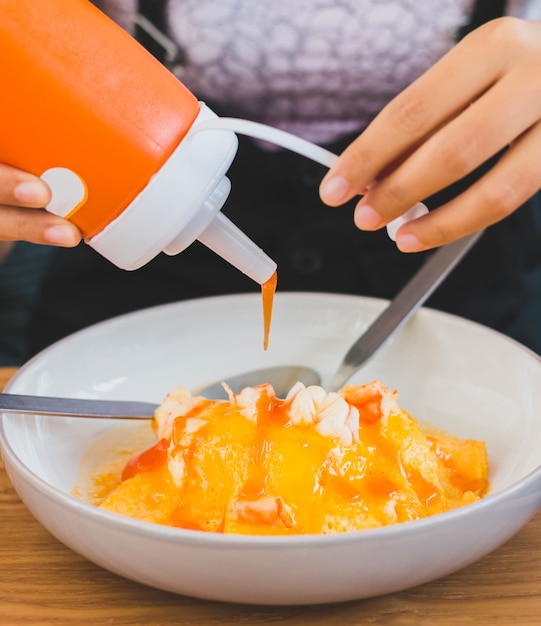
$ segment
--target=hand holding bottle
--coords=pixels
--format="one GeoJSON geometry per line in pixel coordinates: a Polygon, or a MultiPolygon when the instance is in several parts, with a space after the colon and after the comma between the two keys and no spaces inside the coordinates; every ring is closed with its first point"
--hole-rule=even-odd
{"type": "Polygon", "coordinates": [[[65,247],[73,247],[81,241],[81,234],[76,226],[65,220],[42,209],[50,200],[51,194],[47,184],[35,176],[5,164],[0,164],[0,241],[11,241],[22,240],[34,243],[55,245],[65,247]]]}

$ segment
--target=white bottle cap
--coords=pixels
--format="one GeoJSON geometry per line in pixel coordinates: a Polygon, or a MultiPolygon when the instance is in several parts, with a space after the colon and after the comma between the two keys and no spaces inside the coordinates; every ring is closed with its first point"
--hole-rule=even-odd
{"type": "MultiPolygon", "coordinates": [[[[190,130],[169,158],[130,205],[101,231],[85,242],[121,269],[134,270],[144,265],[161,252],[171,255],[177,254],[198,239],[261,285],[270,278],[276,269],[276,264],[242,232],[219,212],[230,192],[230,183],[225,175],[237,151],[238,141],[234,132],[211,131],[197,135],[190,130]]],[[[83,193],[84,183],[78,175],[65,168],[52,168],[41,177],[51,186],[53,197],[47,209],[63,217],[69,216],[84,200],[83,193]]],[[[210,120],[218,117],[202,102],[197,120],[210,120]]]]}

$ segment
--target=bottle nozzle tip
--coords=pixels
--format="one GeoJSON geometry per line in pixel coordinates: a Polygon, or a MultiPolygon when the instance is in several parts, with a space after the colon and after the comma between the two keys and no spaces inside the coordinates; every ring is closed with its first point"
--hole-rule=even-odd
{"type": "Polygon", "coordinates": [[[260,285],[264,283],[275,273],[277,267],[275,262],[260,248],[253,242],[232,222],[219,211],[213,220],[199,236],[198,240],[215,252],[260,285]]]}

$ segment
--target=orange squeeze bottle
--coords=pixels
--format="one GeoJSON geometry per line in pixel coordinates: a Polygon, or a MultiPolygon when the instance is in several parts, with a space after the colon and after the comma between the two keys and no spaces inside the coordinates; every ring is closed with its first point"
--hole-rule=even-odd
{"type": "Polygon", "coordinates": [[[131,270],[140,267],[162,252],[177,255],[197,238],[261,285],[273,275],[277,265],[220,212],[231,187],[225,175],[236,153],[238,142],[234,132],[221,130],[193,131],[197,124],[218,117],[203,103],[199,102],[192,93],[133,38],[87,0],[1,0],[0,49],[2,60],[2,77],[0,162],[37,174],[50,185],[53,201],[45,208],[72,221],[82,231],[86,243],[121,268],[131,270]]]}

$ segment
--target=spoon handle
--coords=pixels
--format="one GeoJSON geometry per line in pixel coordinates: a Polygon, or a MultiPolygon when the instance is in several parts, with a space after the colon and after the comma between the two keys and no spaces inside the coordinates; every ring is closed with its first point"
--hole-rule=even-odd
{"type": "Polygon", "coordinates": [[[152,419],[157,405],[145,402],[131,401],[85,399],[71,398],[58,398],[45,396],[23,395],[0,393],[0,411],[31,414],[52,415],[79,417],[130,419],[152,419]]]}
{"type": "Polygon", "coordinates": [[[337,390],[409,319],[413,315],[453,269],[479,238],[483,231],[477,232],[446,245],[437,250],[410,280],[349,350],[342,361],[329,386],[328,390],[337,390]]]}

